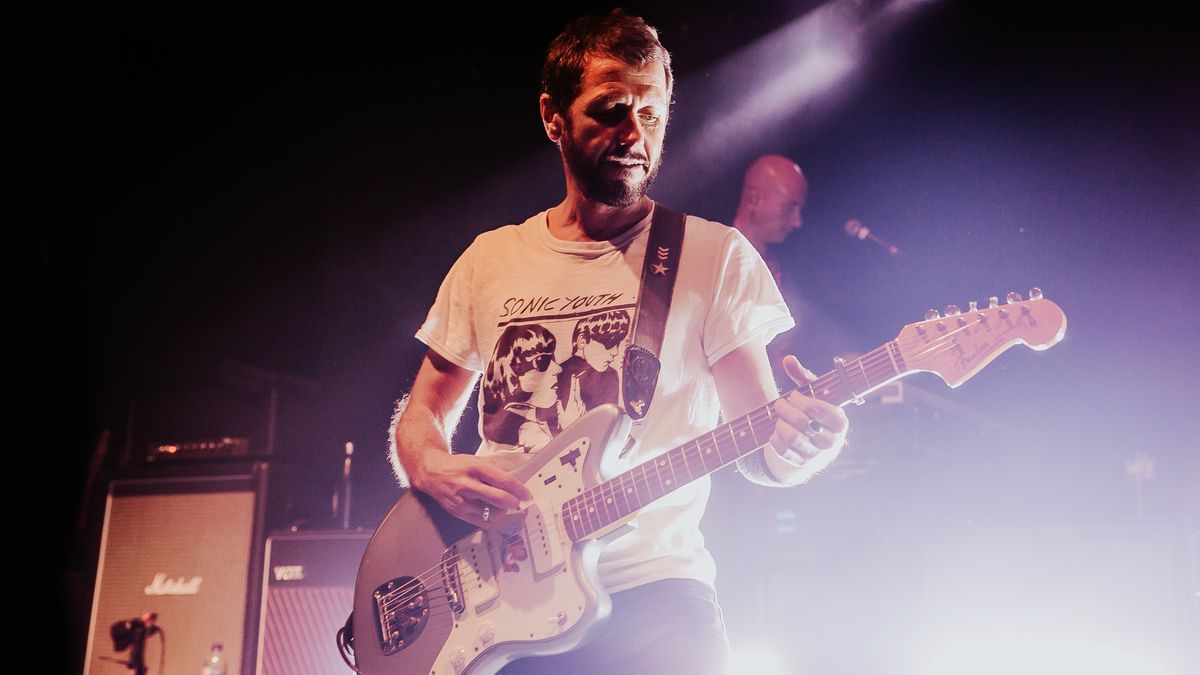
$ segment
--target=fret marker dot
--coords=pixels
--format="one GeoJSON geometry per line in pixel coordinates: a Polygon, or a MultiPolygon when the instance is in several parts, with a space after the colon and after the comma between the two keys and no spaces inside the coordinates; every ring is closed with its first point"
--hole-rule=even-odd
{"type": "Polygon", "coordinates": [[[666,485],[670,485],[671,481],[670,479],[666,479],[665,482],[666,485]]]}
{"type": "Polygon", "coordinates": [[[705,452],[707,453],[705,454],[711,454],[712,450],[712,448],[706,448],[705,452]]]}
{"type": "Polygon", "coordinates": [[[628,493],[632,493],[633,491],[633,489],[631,488],[627,488],[626,491],[628,493]]]}
{"type": "Polygon", "coordinates": [[[612,503],[612,499],[611,497],[607,499],[606,498],[606,503],[612,503]]]}
{"type": "Polygon", "coordinates": [[[744,437],[746,432],[742,431],[740,433],[739,431],[739,436],[740,436],[744,437]]]}

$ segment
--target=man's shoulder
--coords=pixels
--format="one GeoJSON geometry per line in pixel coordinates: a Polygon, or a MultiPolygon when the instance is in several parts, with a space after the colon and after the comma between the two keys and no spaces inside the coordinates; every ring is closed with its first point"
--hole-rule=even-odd
{"type": "Polygon", "coordinates": [[[687,219],[687,227],[690,229],[697,229],[707,234],[711,234],[717,236],[726,236],[731,227],[716,221],[709,220],[700,216],[692,214],[688,214],[687,219]]]}
{"type": "Polygon", "coordinates": [[[472,246],[495,246],[513,243],[531,234],[539,219],[544,219],[544,212],[531,216],[522,223],[505,224],[480,233],[475,237],[472,246]]]}
{"type": "Polygon", "coordinates": [[[699,246],[721,248],[727,247],[741,236],[739,231],[732,227],[694,214],[687,214],[685,234],[685,247],[690,244],[694,249],[699,246]]]}

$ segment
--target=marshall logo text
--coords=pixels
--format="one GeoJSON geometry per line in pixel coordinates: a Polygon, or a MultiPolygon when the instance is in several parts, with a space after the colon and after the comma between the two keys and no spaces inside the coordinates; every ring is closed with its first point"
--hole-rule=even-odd
{"type": "Polygon", "coordinates": [[[198,576],[193,577],[188,581],[181,577],[173,580],[167,578],[166,573],[158,573],[150,585],[146,586],[144,590],[146,595],[198,595],[203,578],[198,576]]]}

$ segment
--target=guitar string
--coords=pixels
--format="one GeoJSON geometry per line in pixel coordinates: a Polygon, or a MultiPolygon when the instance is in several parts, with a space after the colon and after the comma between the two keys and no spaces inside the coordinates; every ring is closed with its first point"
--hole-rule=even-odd
{"type": "MultiPolygon", "coordinates": [[[[622,487],[626,495],[635,494],[635,502],[640,502],[641,496],[635,493],[639,483],[649,487],[650,483],[645,475],[648,471],[647,466],[641,466],[643,476],[639,479],[636,473],[638,466],[601,485],[591,489],[578,499],[589,514],[601,509],[610,514],[613,507],[618,511],[618,520],[644,505],[639,503],[634,509],[622,508],[616,497],[622,487]],[[631,483],[635,492],[630,492],[630,486],[626,483],[631,483]]],[[[888,377],[902,376],[906,371],[899,371],[890,350],[886,344],[851,364],[857,366],[868,381],[881,374],[888,377]]],[[[655,465],[660,483],[664,487],[671,482],[663,479],[661,469],[665,466],[672,472],[673,480],[679,485],[677,469],[687,470],[689,481],[695,478],[692,474],[687,454],[690,446],[703,447],[696,441],[692,441],[659,456],[655,465]]],[[[932,342],[924,344],[910,356],[928,356],[941,349],[956,347],[948,339],[950,335],[979,322],[973,322],[936,338],[932,342]]],[[[836,385],[841,378],[839,374],[831,373],[814,381],[811,393],[823,387],[822,381],[828,381],[830,385],[836,385]]],[[[737,444],[732,431],[736,421],[713,431],[715,441],[718,433],[727,441],[732,440],[737,444]]],[[[757,438],[757,426],[761,419],[746,418],[741,420],[757,438]]],[[[627,507],[630,497],[622,497],[627,507]]],[[[707,464],[701,455],[701,464],[707,464]]]]}
{"type": "MultiPolygon", "coordinates": [[[[632,483],[635,490],[640,487],[651,495],[651,501],[657,497],[647,474],[653,468],[660,484],[664,488],[674,480],[679,485],[678,476],[679,470],[687,471],[689,478],[684,484],[694,480],[687,462],[686,452],[693,441],[668,451],[647,463],[634,468],[564,503],[569,513],[572,501],[579,517],[593,518],[589,515],[600,509],[611,515],[610,509],[600,502],[615,504],[615,487],[619,484],[626,488],[626,483],[632,483]],[[673,479],[664,479],[661,472],[664,465],[671,473],[673,479]],[[634,474],[639,468],[643,472],[641,477],[634,474]]],[[[456,564],[467,554],[457,554],[447,558],[388,594],[383,605],[388,611],[398,604],[405,603],[418,584],[427,584],[437,576],[445,574],[443,567],[456,564]]],[[[719,450],[731,441],[737,446],[732,427],[738,420],[710,431],[716,443],[721,466],[730,463],[719,450]]],[[[771,418],[771,413],[762,406],[740,420],[749,424],[752,431],[759,424],[771,418]]],[[[618,519],[643,507],[639,490],[635,495],[635,508],[623,514],[618,505],[618,519]]],[[[523,535],[519,533],[501,538],[499,544],[502,548],[523,535]]],[[[755,443],[759,448],[766,443],[755,443]]],[[[475,569],[468,565],[468,571],[475,569]]]]}
{"type": "MultiPolygon", "coordinates": [[[[970,320],[962,319],[963,323],[947,333],[943,333],[933,338],[932,342],[926,342],[921,338],[908,338],[908,342],[925,342],[925,347],[940,347],[942,343],[948,343],[952,348],[959,345],[950,338],[965,330],[979,326],[988,326],[987,322],[977,316],[970,320]]],[[[898,343],[905,338],[898,337],[896,341],[898,343]]],[[[1004,321],[1003,317],[1000,321],[1004,321]]]]}
{"type": "MultiPolygon", "coordinates": [[[[403,585],[389,592],[383,607],[389,608],[390,599],[399,598],[394,602],[405,602],[404,596],[410,594],[417,585],[427,583],[435,577],[444,573],[442,567],[456,564],[467,554],[459,553],[443,560],[403,585]]],[[[608,512],[608,508],[600,505],[598,500],[603,498],[602,490],[596,491],[605,485],[609,486],[610,492],[618,478],[614,478],[606,483],[588,490],[581,495],[563,503],[562,507],[568,507],[573,501],[581,517],[590,504],[591,509],[590,513],[595,513],[597,509],[603,509],[608,512]]],[[[504,547],[522,537],[524,533],[517,533],[504,536],[499,543],[499,547],[504,547]]],[[[760,408],[746,417],[753,417],[760,421],[764,418],[769,419],[771,415],[765,408],[760,408]]],[[[678,455],[672,455],[668,459],[673,467],[679,466],[681,460],[686,463],[686,459],[678,455]]],[[[641,480],[641,485],[645,486],[645,490],[653,495],[649,480],[644,475],[641,480]]],[[[723,428],[718,428],[709,433],[721,432],[732,439],[732,432],[723,428]]],[[[627,513],[618,516],[614,521],[641,508],[643,503],[627,513]]],[[[638,478],[634,476],[630,476],[631,481],[637,482],[638,478]]],[[[685,483],[690,482],[699,477],[690,477],[685,483]]],[[[652,495],[651,502],[658,497],[652,495]]],[[[628,471],[621,476],[628,476],[628,471]]],[[[593,532],[601,528],[594,528],[593,532]]],[[[683,448],[688,444],[675,449],[683,448]]],[[[468,569],[474,569],[468,565],[468,569]]]]}
{"type": "MultiPolygon", "coordinates": [[[[392,610],[401,604],[406,604],[418,586],[428,584],[446,573],[443,567],[457,565],[467,553],[458,553],[445,559],[399,587],[388,592],[382,602],[382,608],[386,611],[392,610]]],[[[590,500],[582,499],[597,488],[593,488],[586,493],[563,503],[564,508],[572,501],[578,500],[576,504],[581,516],[590,501],[593,513],[599,508],[603,508],[607,513],[607,507],[599,506],[597,500],[603,497],[596,493],[590,500]]],[[[763,407],[746,416],[756,418],[760,422],[764,419],[770,419],[771,414],[763,407]]],[[[474,567],[468,564],[465,573],[460,567],[458,571],[460,582],[477,574],[474,567]]],[[[501,548],[522,537],[523,532],[501,537],[499,544],[501,548]]],[[[672,465],[679,465],[680,461],[687,462],[683,457],[676,455],[668,458],[672,465]]],[[[649,480],[644,475],[640,483],[645,486],[645,490],[653,495],[649,480]]],[[[712,433],[721,433],[731,439],[733,433],[727,429],[715,429],[712,433]]],[[[641,505],[617,518],[623,517],[641,508],[641,505]]],[[[615,478],[602,485],[610,485],[616,482],[615,478]]],[[[690,482],[699,477],[691,477],[683,483],[690,482]]],[[[637,477],[631,477],[632,481],[637,481],[637,477]]],[[[444,583],[438,579],[438,586],[444,583]]],[[[723,461],[723,465],[730,462],[723,461]]]]}
{"type": "MultiPolygon", "coordinates": [[[[656,463],[656,467],[665,465],[670,468],[677,488],[698,479],[691,474],[686,455],[689,445],[700,447],[696,439],[676,447],[651,460],[586,491],[582,494],[563,503],[564,507],[572,501],[579,501],[580,506],[591,506],[587,513],[595,513],[599,507],[609,512],[608,506],[601,505],[599,500],[604,499],[604,503],[616,505],[620,515],[588,533],[594,532],[644,507],[648,502],[641,504],[624,514],[620,514],[620,507],[615,504],[615,484],[627,477],[633,482],[636,491],[638,478],[631,473],[641,468],[645,475],[647,464],[656,463]],[[680,464],[689,474],[689,479],[679,483],[675,470],[680,464]],[[604,493],[606,489],[610,492],[606,497],[604,493]]],[[[984,323],[977,319],[966,323],[951,331],[937,336],[930,343],[916,338],[907,342],[923,342],[919,349],[910,353],[909,357],[930,357],[959,347],[951,338],[959,332],[984,323]]],[[[877,370],[879,366],[886,366],[888,376],[902,375],[909,371],[897,373],[892,357],[886,344],[846,365],[856,366],[867,376],[867,369],[877,370]]],[[[764,415],[768,421],[771,415],[764,406],[739,419],[708,432],[717,440],[717,434],[723,435],[726,441],[733,441],[735,448],[737,443],[732,427],[740,421],[748,422],[752,432],[764,415]]],[[[456,564],[464,554],[458,554],[441,562],[399,588],[389,592],[388,597],[396,597],[397,593],[404,596],[413,584],[427,582],[431,577],[444,573],[439,567],[456,564]]],[[[832,371],[810,383],[813,393],[818,389],[817,384],[826,379],[833,380],[836,385],[842,376],[832,371]]],[[[521,532],[501,539],[500,546],[505,546],[521,537],[521,532]]],[[[662,495],[654,496],[648,479],[643,475],[642,482],[652,494],[651,501],[666,494],[671,490],[664,491],[662,495]]],[[[660,484],[666,487],[671,481],[664,482],[658,470],[660,484]]],[[[720,451],[721,442],[718,440],[718,458],[723,460],[720,451]]],[[[767,443],[757,444],[750,452],[767,443]]],[[[894,341],[900,347],[901,338],[894,341]]],[[[701,476],[712,472],[706,471],[701,476]]],[[[722,466],[731,462],[723,462],[722,466]]],[[[475,569],[468,566],[469,571],[475,569]]]]}
{"type": "MultiPolygon", "coordinates": [[[[442,567],[456,564],[467,554],[461,553],[446,558],[403,585],[389,592],[383,608],[389,609],[397,603],[406,602],[406,598],[418,584],[428,583],[435,577],[444,573],[442,567]]],[[[599,507],[608,511],[607,507],[599,506],[598,500],[603,496],[595,491],[595,487],[582,494],[563,503],[559,510],[569,512],[574,508],[579,516],[584,516],[584,512],[590,505],[592,514],[599,507]]],[[[524,533],[517,533],[503,537],[498,544],[501,548],[521,537],[524,533]]],[[[643,475],[641,482],[647,492],[653,493],[648,479],[643,475]]],[[[770,413],[761,408],[753,413],[757,417],[769,417],[770,413]]],[[[677,464],[679,459],[675,456],[669,458],[672,464],[677,464]]],[[[617,483],[617,477],[603,485],[611,485],[617,483]]],[[[636,485],[638,480],[636,476],[629,476],[636,485]]],[[[635,512],[641,505],[629,512],[635,512]]],[[[723,431],[718,429],[713,432],[723,431]]],[[[468,569],[472,569],[468,564],[468,569]]]]}

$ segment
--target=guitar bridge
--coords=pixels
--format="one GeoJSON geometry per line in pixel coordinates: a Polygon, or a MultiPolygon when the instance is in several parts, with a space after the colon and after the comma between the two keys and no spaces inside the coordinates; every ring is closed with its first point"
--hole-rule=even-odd
{"type": "Polygon", "coordinates": [[[461,614],[465,608],[463,598],[462,580],[458,565],[458,557],[452,547],[446,550],[442,557],[440,565],[442,571],[443,585],[446,595],[446,600],[453,612],[457,615],[461,614]]]}
{"type": "Polygon", "coordinates": [[[378,587],[373,594],[378,635],[383,655],[391,655],[403,650],[417,639],[424,629],[429,617],[429,605],[425,587],[418,579],[408,576],[393,579],[378,587]]]}

